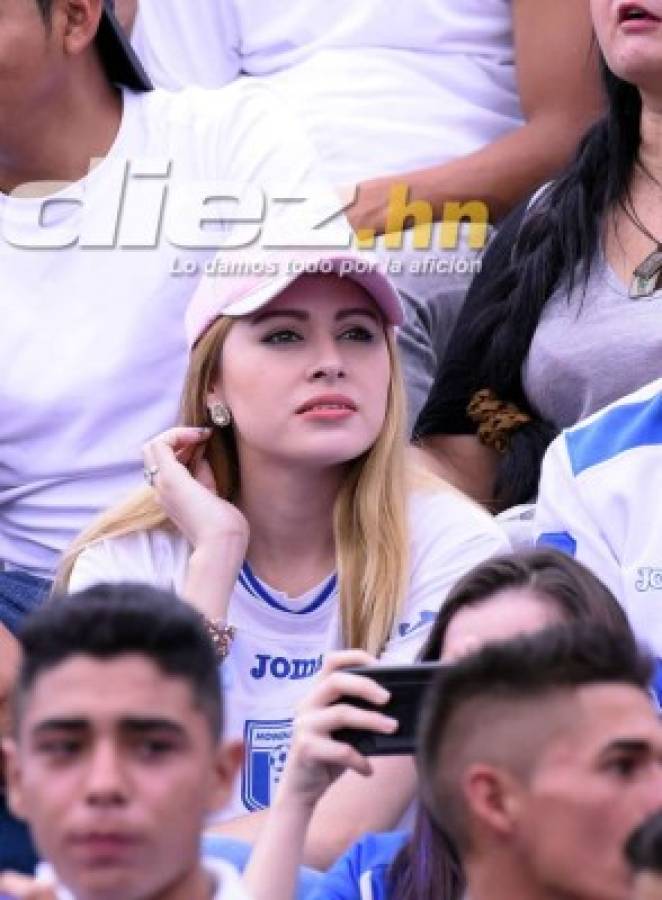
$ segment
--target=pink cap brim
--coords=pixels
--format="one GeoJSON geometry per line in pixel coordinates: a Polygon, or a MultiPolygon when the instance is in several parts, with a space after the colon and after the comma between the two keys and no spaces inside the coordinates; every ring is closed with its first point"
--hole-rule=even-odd
{"type": "Polygon", "coordinates": [[[221,316],[240,317],[256,312],[271,302],[302,275],[317,272],[330,275],[330,270],[342,277],[347,277],[361,286],[373,298],[388,325],[399,326],[404,322],[404,311],[399,295],[387,277],[379,269],[374,259],[349,252],[341,252],[300,257],[301,268],[279,274],[261,274],[234,276],[207,276],[203,278],[189,306],[186,316],[186,328],[189,347],[193,347],[210,325],[221,316]]]}

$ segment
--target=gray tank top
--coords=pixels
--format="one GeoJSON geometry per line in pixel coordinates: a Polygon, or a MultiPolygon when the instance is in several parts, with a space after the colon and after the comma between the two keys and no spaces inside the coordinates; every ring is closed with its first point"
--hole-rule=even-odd
{"type": "Polygon", "coordinates": [[[523,386],[529,401],[542,417],[560,429],[568,427],[597,410],[662,376],[662,288],[647,299],[631,300],[625,286],[601,255],[594,265],[585,291],[582,279],[568,298],[567,290],[557,290],[545,306],[522,370],[523,386]]]}

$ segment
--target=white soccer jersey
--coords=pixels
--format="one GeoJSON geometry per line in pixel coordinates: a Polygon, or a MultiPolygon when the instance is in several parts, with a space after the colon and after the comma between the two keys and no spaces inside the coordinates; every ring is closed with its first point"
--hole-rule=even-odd
{"type": "MultiPolygon", "coordinates": [[[[291,738],[293,712],[308,690],[328,651],[342,648],[336,575],[302,596],[292,598],[265,585],[244,564],[230,600],[227,621],[238,629],[231,652],[222,669],[226,709],[226,736],[245,740],[245,759],[232,803],[222,813],[227,818],[267,807],[282,773],[291,738]]],[[[440,492],[415,493],[410,502],[411,554],[409,587],[403,607],[380,659],[384,662],[413,662],[450,587],[470,568],[493,554],[508,550],[508,542],[497,524],[482,510],[451,489],[440,492]]],[[[190,549],[182,537],[166,530],[154,530],[98,543],[85,550],[75,565],[70,587],[73,591],[100,581],[135,580],[182,592],[190,549]]]]}
{"type": "Polygon", "coordinates": [[[537,544],[550,545],[569,552],[593,571],[608,585],[623,605],[638,637],[649,644],[658,657],[662,655],[662,472],[662,378],[612,404],[574,427],[563,432],[550,446],[544,461],[535,521],[537,544]]]}

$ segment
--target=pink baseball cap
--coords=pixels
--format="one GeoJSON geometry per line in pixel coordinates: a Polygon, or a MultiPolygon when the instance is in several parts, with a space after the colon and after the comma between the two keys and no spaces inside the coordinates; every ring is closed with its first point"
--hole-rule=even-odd
{"type": "Polygon", "coordinates": [[[213,271],[207,270],[189,304],[185,319],[188,347],[192,348],[211,324],[221,316],[240,317],[256,312],[274,299],[303,274],[332,274],[349,278],[360,285],[372,298],[380,310],[387,324],[395,326],[401,325],[404,319],[404,311],[398,294],[388,277],[380,270],[376,257],[367,253],[358,253],[350,249],[334,251],[261,251],[248,254],[226,252],[218,255],[214,261],[213,271]]]}

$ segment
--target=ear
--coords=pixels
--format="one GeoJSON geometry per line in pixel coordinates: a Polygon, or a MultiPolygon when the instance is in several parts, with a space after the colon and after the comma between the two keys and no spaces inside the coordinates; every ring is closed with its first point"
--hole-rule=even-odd
{"type": "Polygon", "coordinates": [[[214,785],[209,797],[208,810],[211,813],[222,809],[228,802],[244,758],[244,744],[240,741],[221,741],[216,749],[214,765],[214,785]]]}
{"type": "Polygon", "coordinates": [[[130,35],[134,25],[138,9],[138,0],[116,0],[115,5],[115,15],[125,32],[130,35]]]}
{"type": "Polygon", "coordinates": [[[72,56],[78,56],[92,44],[96,36],[102,12],[103,0],[61,0],[56,5],[53,12],[53,25],[59,27],[62,38],[62,44],[65,54],[72,56]]]}
{"type": "Polygon", "coordinates": [[[478,764],[470,767],[462,780],[462,788],[473,819],[480,823],[483,828],[502,836],[511,835],[516,828],[520,806],[521,785],[511,773],[501,767],[478,764]]]}
{"type": "Polygon", "coordinates": [[[220,404],[227,405],[225,401],[224,395],[219,382],[217,380],[207,393],[206,401],[207,409],[211,410],[214,405],[220,404]]]}
{"type": "Polygon", "coordinates": [[[7,802],[9,808],[18,819],[25,819],[25,808],[22,784],[22,772],[18,750],[16,743],[12,738],[5,738],[2,742],[1,749],[4,762],[4,772],[7,802]]]}

